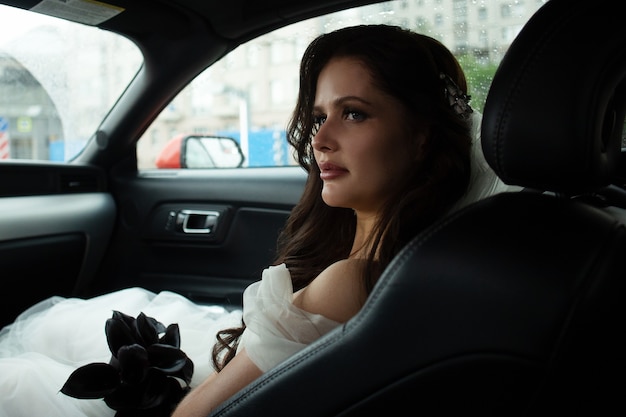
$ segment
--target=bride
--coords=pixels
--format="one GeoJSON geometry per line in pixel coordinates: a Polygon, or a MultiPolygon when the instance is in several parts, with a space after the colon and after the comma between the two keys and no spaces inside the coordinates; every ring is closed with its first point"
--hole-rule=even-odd
{"type": "MultiPolygon", "coordinates": [[[[479,139],[480,115],[469,107],[465,76],[454,56],[438,40],[393,26],[367,25],[345,28],[318,37],[309,45],[302,60],[298,101],[287,130],[287,136],[301,166],[310,174],[302,198],[293,210],[278,241],[277,260],[263,274],[263,278],[246,289],[243,310],[228,311],[218,306],[197,305],[177,294],[167,291],[155,294],[140,288],[130,288],[89,299],[51,297],[26,310],[15,322],[0,331],[0,417],[37,416],[114,416],[117,411],[100,398],[80,394],[94,387],[72,384],[72,375],[90,365],[106,371],[122,362],[122,348],[143,354],[148,347],[114,342],[113,314],[122,322],[140,322],[156,331],[160,338],[176,341],[171,347],[194,364],[189,380],[176,382],[192,388],[175,410],[175,416],[207,415],[215,406],[267,370],[357,313],[383,270],[408,241],[443,215],[506,188],[484,162],[479,139]]],[[[129,375],[114,373],[117,385],[129,375]]],[[[162,415],[169,415],[177,404],[173,401],[162,415]]],[[[141,415],[133,409],[116,415],[141,415]]]]}

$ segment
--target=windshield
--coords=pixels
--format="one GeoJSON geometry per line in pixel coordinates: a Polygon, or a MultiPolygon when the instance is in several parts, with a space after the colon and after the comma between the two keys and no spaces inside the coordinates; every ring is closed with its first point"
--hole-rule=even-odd
{"type": "Polygon", "coordinates": [[[68,161],[83,149],[87,141],[97,129],[98,125],[137,72],[142,62],[141,53],[135,45],[124,37],[86,25],[6,6],[0,4],[0,145],[2,149],[1,159],[27,159],[61,161],[68,161]]]}

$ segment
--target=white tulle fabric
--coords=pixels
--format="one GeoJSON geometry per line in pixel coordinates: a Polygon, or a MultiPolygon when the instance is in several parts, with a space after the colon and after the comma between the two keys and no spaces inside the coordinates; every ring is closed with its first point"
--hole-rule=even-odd
{"type": "Polygon", "coordinates": [[[284,263],[277,266],[271,266],[263,272],[261,281],[252,284],[245,290],[243,298],[243,316],[246,326],[240,342],[239,349],[245,348],[247,354],[255,365],[265,372],[341,324],[321,315],[308,312],[293,305],[293,288],[290,274],[284,263]]]}
{"type": "Polygon", "coordinates": [[[214,371],[210,361],[210,352],[218,330],[240,325],[242,312],[238,310],[230,312],[220,307],[196,305],[181,295],[170,292],[153,293],[139,288],[130,288],[90,299],[83,299],[54,297],[41,302],[22,313],[16,321],[0,331],[0,417],[63,417],[86,416],[101,417],[112,416],[116,413],[107,407],[103,400],[86,400],[71,398],[59,392],[71,372],[80,366],[94,362],[108,362],[110,358],[104,327],[114,309],[136,317],[141,311],[165,324],[178,323],[181,337],[181,349],[194,361],[194,373],[191,386],[197,385],[214,371]]]}
{"type": "Polygon", "coordinates": [[[522,187],[507,185],[498,178],[496,174],[488,164],[483,154],[481,140],[481,124],[482,116],[479,112],[474,110],[470,119],[473,139],[472,143],[471,170],[470,184],[466,193],[453,207],[451,212],[458,210],[468,205],[498,193],[510,191],[518,191],[522,187]]]}

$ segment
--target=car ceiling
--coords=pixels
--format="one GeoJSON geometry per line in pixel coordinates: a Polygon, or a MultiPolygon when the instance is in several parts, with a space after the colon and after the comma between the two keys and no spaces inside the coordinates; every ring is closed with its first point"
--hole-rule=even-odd
{"type": "MultiPolygon", "coordinates": [[[[170,37],[178,37],[191,32],[200,25],[205,24],[217,38],[238,43],[244,42],[260,34],[289,23],[349,7],[380,2],[380,0],[246,0],[107,0],[103,2],[124,8],[124,12],[98,26],[138,39],[156,33],[170,37]]],[[[38,4],[40,0],[2,0],[1,3],[28,9],[38,4]]]]}

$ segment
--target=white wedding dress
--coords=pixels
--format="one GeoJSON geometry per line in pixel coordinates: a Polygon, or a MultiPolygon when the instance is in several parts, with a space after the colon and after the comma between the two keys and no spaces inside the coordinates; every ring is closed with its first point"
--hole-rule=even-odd
{"type": "MultiPolygon", "coordinates": [[[[181,349],[194,363],[194,372],[190,386],[195,387],[213,371],[210,355],[217,331],[226,328],[240,326],[242,317],[241,309],[229,312],[221,307],[197,305],[180,295],[170,292],[155,294],[140,288],[131,288],[89,299],[54,297],[41,302],[21,314],[15,322],[0,331],[0,417],[64,417],[83,416],[106,417],[116,414],[101,399],[91,400],[77,399],[64,395],[60,390],[72,372],[79,367],[94,362],[108,362],[111,356],[106,339],[104,327],[113,310],[135,317],[142,312],[166,325],[177,323],[180,331],[181,349]]],[[[264,269],[261,280],[250,285],[244,293],[245,319],[247,326],[240,344],[259,368],[266,371],[340,324],[317,314],[307,312],[292,305],[293,289],[290,274],[285,264],[264,269]]]]}
{"type": "Polygon", "coordinates": [[[0,417],[64,417],[83,416],[106,417],[116,414],[101,399],[91,400],[76,399],[65,395],[60,391],[70,374],[79,367],[94,362],[109,362],[111,354],[108,348],[104,327],[114,310],[136,317],[141,312],[165,324],[178,323],[180,331],[181,349],[194,361],[194,372],[191,384],[196,385],[213,371],[210,361],[210,352],[216,332],[223,328],[237,326],[241,324],[241,310],[229,312],[220,307],[197,305],[177,294],[170,292],[153,293],[139,288],[131,288],[89,299],[55,297],[42,301],[21,314],[15,322],[0,331],[0,417]]]}

